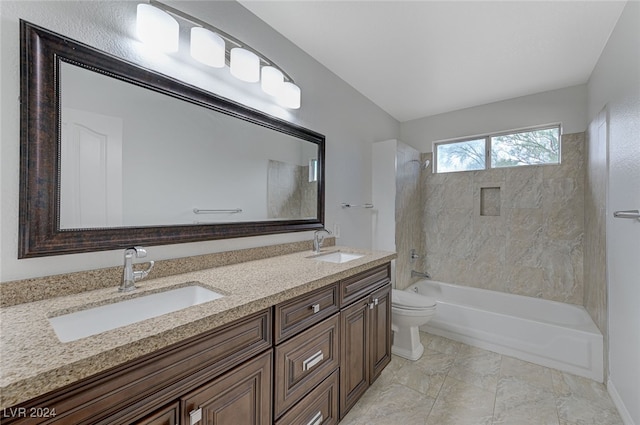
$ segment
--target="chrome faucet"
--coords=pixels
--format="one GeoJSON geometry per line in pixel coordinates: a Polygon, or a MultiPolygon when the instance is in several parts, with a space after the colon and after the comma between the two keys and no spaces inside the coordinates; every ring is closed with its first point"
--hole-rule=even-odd
{"type": "Polygon", "coordinates": [[[430,279],[431,277],[428,273],[424,272],[420,272],[413,270],[411,270],[411,277],[421,277],[426,279],[430,279]]]}
{"type": "Polygon", "coordinates": [[[330,231],[326,229],[322,229],[314,232],[313,248],[313,252],[316,253],[320,253],[320,249],[324,240],[325,236],[320,234],[322,233],[326,233],[326,235],[331,235],[330,231]]]}
{"type": "Polygon", "coordinates": [[[145,249],[138,246],[125,249],[124,256],[124,267],[121,285],[118,290],[121,292],[128,292],[136,289],[135,282],[146,277],[152,269],[154,265],[154,261],[149,261],[149,266],[146,270],[136,271],[133,270],[133,258],[142,258],[146,257],[147,253],[145,249]]]}

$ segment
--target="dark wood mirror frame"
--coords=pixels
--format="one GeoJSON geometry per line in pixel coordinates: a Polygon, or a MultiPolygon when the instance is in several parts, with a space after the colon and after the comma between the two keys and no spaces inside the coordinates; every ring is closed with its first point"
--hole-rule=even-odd
{"type": "Polygon", "coordinates": [[[161,245],[312,230],[324,228],[324,173],[325,137],[320,134],[245,106],[128,62],[21,20],[20,24],[21,108],[19,242],[18,258],[24,258],[118,249],[133,245],[161,245]],[[60,60],[84,67],[139,86],[211,109],[245,121],[290,135],[318,145],[318,175],[317,214],[315,219],[305,219],[241,222],[207,225],[174,225],[147,227],[128,227],[60,230],[59,221],[60,212],[59,169],[60,147],[59,68],[60,60]]]}

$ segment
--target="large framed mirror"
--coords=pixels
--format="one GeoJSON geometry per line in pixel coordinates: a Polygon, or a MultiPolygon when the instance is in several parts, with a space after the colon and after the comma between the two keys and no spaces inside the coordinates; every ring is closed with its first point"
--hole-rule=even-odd
{"type": "Polygon", "coordinates": [[[320,229],[324,221],[324,161],[325,139],[323,135],[125,61],[21,20],[21,153],[20,178],[19,258],[125,248],[133,244],[159,245],[320,229]]]}

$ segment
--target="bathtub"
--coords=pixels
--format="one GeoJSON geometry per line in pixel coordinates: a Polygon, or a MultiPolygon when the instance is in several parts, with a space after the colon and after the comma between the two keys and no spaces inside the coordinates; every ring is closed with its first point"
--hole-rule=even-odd
{"type": "Polygon", "coordinates": [[[422,280],[406,289],[438,300],[435,316],[419,330],[541,365],[557,369],[598,381],[603,383],[603,337],[585,309],[580,306],[535,298],[427,280],[422,280]]]}

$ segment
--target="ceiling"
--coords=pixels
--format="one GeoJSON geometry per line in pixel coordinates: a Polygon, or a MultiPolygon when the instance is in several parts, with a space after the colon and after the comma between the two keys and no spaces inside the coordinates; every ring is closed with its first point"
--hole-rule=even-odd
{"type": "Polygon", "coordinates": [[[624,7],[625,1],[375,1],[258,1],[240,0],[241,4],[395,118],[400,122],[512,98],[586,83],[624,7]]]}

